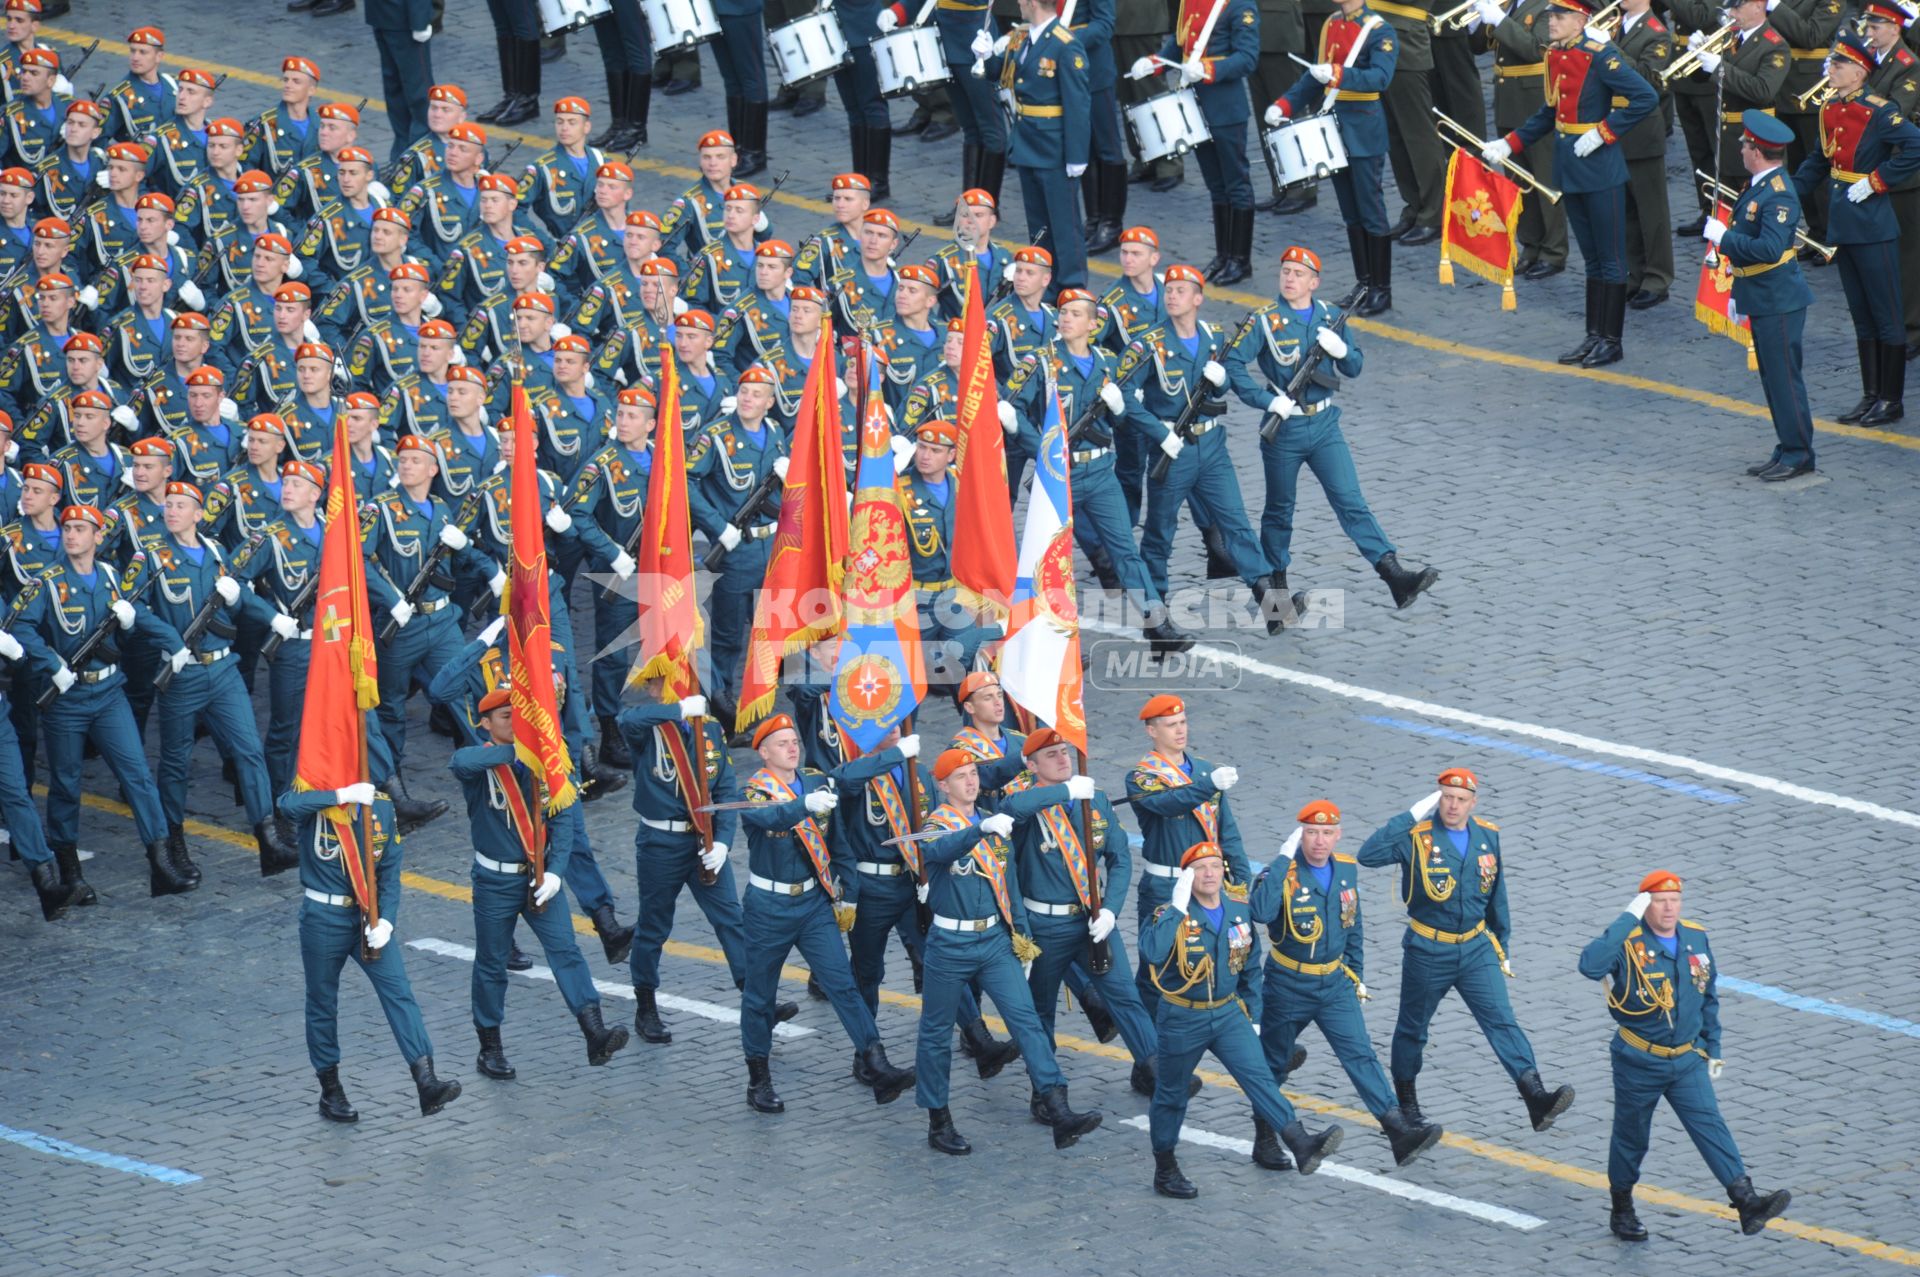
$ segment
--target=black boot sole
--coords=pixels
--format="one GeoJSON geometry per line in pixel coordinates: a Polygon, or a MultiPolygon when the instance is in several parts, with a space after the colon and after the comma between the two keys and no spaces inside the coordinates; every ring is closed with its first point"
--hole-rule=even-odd
{"type": "Polygon", "coordinates": [[[1572,1087],[1565,1087],[1559,1092],[1550,1106],[1540,1115],[1536,1117],[1530,1113],[1530,1118],[1533,1129],[1537,1132],[1543,1132],[1549,1129],[1557,1118],[1570,1108],[1575,1096],[1572,1087]]]}
{"type": "Polygon", "coordinates": [[[613,1056],[626,1047],[630,1040],[627,1030],[623,1028],[615,1028],[608,1030],[607,1036],[596,1046],[590,1044],[588,1050],[588,1063],[592,1066],[601,1066],[607,1064],[613,1056]]]}
{"type": "Polygon", "coordinates": [[[1434,1127],[1417,1145],[1404,1151],[1395,1148],[1394,1153],[1396,1167],[1404,1167],[1439,1143],[1444,1133],[1440,1127],[1434,1127]]]}
{"type": "Polygon", "coordinates": [[[1082,1115],[1081,1120],[1068,1127],[1053,1127],[1053,1142],[1056,1150],[1064,1150],[1073,1146],[1083,1137],[1099,1127],[1103,1119],[1099,1112],[1082,1115]]]}

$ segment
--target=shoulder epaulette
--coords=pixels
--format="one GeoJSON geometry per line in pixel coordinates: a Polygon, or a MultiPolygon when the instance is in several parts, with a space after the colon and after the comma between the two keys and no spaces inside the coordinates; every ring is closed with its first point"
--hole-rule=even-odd
{"type": "Polygon", "coordinates": [[[1649,13],[1646,22],[1648,30],[1660,33],[1665,33],[1667,29],[1660,21],[1657,17],[1649,13]]]}
{"type": "Polygon", "coordinates": [[[1072,43],[1074,39],[1071,29],[1056,21],[1050,29],[1057,34],[1057,38],[1063,43],[1072,43]]]}
{"type": "Polygon", "coordinates": [[[1782,44],[1782,38],[1779,33],[1770,26],[1763,28],[1763,37],[1775,44],[1782,44]]]}
{"type": "Polygon", "coordinates": [[[1333,857],[1336,862],[1351,864],[1358,864],[1357,857],[1350,855],[1335,853],[1333,857]]]}
{"type": "Polygon", "coordinates": [[[1681,926],[1704,933],[1706,929],[1703,925],[1691,920],[1685,919],[1681,919],[1681,926]]]}
{"type": "Polygon", "coordinates": [[[1433,821],[1430,819],[1417,822],[1411,828],[1410,832],[1427,832],[1433,829],[1433,821]]]}
{"type": "Polygon", "coordinates": [[[1495,832],[1499,832],[1499,826],[1495,823],[1476,816],[1473,821],[1482,827],[1495,832]]]}

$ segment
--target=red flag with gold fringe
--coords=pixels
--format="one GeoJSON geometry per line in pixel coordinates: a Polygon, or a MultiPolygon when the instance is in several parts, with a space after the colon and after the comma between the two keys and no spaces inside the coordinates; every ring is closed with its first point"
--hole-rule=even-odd
{"type": "Polygon", "coordinates": [[[643,514],[643,528],[636,554],[639,609],[637,631],[640,656],[630,680],[635,683],[658,677],[663,680],[663,699],[671,704],[699,690],[694,655],[703,637],[703,623],[696,599],[685,433],[681,416],[677,374],[671,349],[663,344],[660,349],[661,378],[653,439],[653,463],[643,514]]]}
{"type": "Polygon", "coordinates": [[[1003,620],[1008,614],[1018,568],[1008,479],[1004,432],[998,417],[998,394],[980,290],[981,283],[976,263],[969,261],[963,321],[964,338],[956,410],[958,484],[954,499],[954,541],[950,549],[950,564],[957,595],[969,607],[987,609],[1003,620]]]}
{"type": "MultiPolygon", "coordinates": [[[[510,568],[500,607],[507,620],[510,699],[516,756],[532,773],[543,808],[531,812],[535,828],[579,799],[572,777],[572,764],[560,721],[551,642],[551,600],[535,436],[529,402],[523,385],[517,382],[512,386],[512,428],[515,447],[509,478],[510,504],[510,568]]],[[[529,845],[529,856],[538,871],[541,846],[529,845]]]]}
{"type": "Polygon", "coordinates": [[[1479,158],[1455,147],[1449,161],[1445,186],[1443,223],[1438,281],[1444,285],[1454,285],[1453,265],[1502,286],[1501,306],[1504,311],[1518,308],[1513,284],[1517,224],[1524,196],[1519,185],[1485,165],[1479,158]]]}
{"type": "MultiPolygon", "coordinates": [[[[1714,332],[1740,345],[1746,350],[1749,370],[1757,370],[1757,357],[1754,352],[1750,321],[1734,311],[1731,291],[1733,278],[1731,265],[1717,247],[1708,243],[1697,283],[1694,307],[1696,318],[1714,332]]],[[[1724,202],[1716,203],[1713,216],[1724,224],[1731,221],[1731,210],[1724,202]]]]}

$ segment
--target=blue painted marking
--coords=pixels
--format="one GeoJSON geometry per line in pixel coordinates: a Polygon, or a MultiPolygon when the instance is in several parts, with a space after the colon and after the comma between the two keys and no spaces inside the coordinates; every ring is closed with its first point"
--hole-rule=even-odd
{"type": "Polygon", "coordinates": [[[1920,1039],[1920,1023],[1876,1012],[1863,1010],[1813,997],[1798,994],[1776,987],[1723,975],[1718,978],[1718,987],[1774,1002],[1791,1009],[1829,1016],[1920,1039]]]}
{"type": "Polygon", "coordinates": [[[144,1177],[168,1184],[183,1185],[199,1182],[203,1177],[193,1173],[79,1146],[50,1136],[0,1125],[0,1138],[32,1150],[144,1177]]]}
{"type": "Polygon", "coordinates": [[[1362,721],[1478,747],[1495,750],[1557,765],[1650,785],[1719,805],[1737,804],[1746,801],[1743,796],[1610,763],[1577,758],[1500,739],[1388,716],[1360,715],[1362,721]]]}

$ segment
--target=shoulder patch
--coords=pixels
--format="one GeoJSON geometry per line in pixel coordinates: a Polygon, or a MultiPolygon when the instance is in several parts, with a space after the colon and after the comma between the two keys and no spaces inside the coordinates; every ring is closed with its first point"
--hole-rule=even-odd
{"type": "Polygon", "coordinates": [[[1337,862],[1351,864],[1358,864],[1357,857],[1350,855],[1335,853],[1332,858],[1337,862]]]}
{"type": "Polygon", "coordinates": [[[1657,16],[1650,14],[1646,20],[1646,25],[1650,31],[1659,32],[1664,32],[1668,29],[1661,22],[1657,16]]]}
{"type": "Polygon", "coordinates": [[[1416,822],[1411,828],[1410,832],[1418,833],[1431,831],[1434,827],[1432,819],[1416,822]]]}
{"type": "Polygon", "coordinates": [[[1770,26],[1763,28],[1762,34],[1765,39],[1774,44],[1778,44],[1782,43],[1782,38],[1777,31],[1770,26]]]}
{"type": "Polygon", "coordinates": [[[1478,825],[1491,831],[1498,832],[1500,827],[1493,822],[1475,816],[1474,822],[1478,825]]]}
{"type": "Polygon", "coordinates": [[[1680,925],[1687,928],[1705,933],[1706,929],[1703,925],[1698,922],[1682,918],[1680,925]]]}

